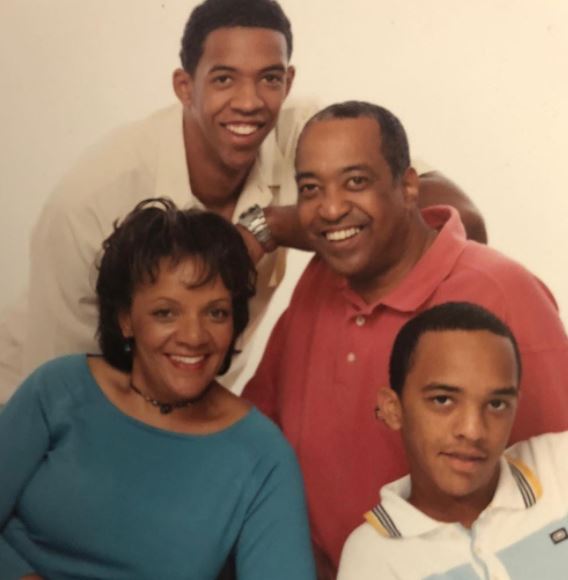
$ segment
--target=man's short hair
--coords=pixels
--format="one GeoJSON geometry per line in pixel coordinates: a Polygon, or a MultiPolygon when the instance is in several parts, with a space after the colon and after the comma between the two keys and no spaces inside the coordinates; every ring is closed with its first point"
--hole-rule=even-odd
{"type": "Polygon", "coordinates": [[[458,331],[487,331],[506,338],[511,342],[514,350],[517,368],[517,375],[519,382],[521,377],[521,358],[517,342],[510,328],[496,316],[481,306],[466,302],[447,302],[424,311],[407,322],[397,334],[390,356],[389,375],[391,388],[400,395],[413,364],[415,353],[420,337],[427,332],[458,331]]]}
{"type": "Polygon", "coordinates": [[[381,152],[390,168],[394,180],[401,178],[410,165],[410,157],[409,146],[406,132],[401,122],[393,113],[383,107],[367,102],[353,100],[331,105],[318,112],[309,120],[304,129],[304,132],[312,123],[334,119],[354,119],[366,117],[375,120],[379,126],[381,135],[381,152]]]}
{"type": "Polygon", "coordinates": [[[216,29],[227,27],[265,28],[274,30],[283,34],[287,44],[287,55],[289,60],[292,54],[293,42],[290,22],[284,13],[280,5],[274,0],[205,0],[193,10],[186,24],[181,43],[180,57],[183,69],[192,76],[203,53],[203,47],[208,35],[216,29]]]}

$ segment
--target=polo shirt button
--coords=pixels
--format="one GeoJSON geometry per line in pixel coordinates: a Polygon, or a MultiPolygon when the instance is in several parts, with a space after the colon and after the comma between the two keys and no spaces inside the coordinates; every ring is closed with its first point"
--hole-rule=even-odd
{"type": "Polygon", "coordinates": [[[366,323],[366,320],[365,316],[361,315],[360,315],[356,317],[355,321],[357,326],[361,327],[362,326],[366,323]]]}
{"type": "Polygon", "coordinates": [[[356,355],[352,352],[351,352],[347,354],[347,358],[346,356],[348,362],[351,363],[355,362],[356,358],[356,355]]]}

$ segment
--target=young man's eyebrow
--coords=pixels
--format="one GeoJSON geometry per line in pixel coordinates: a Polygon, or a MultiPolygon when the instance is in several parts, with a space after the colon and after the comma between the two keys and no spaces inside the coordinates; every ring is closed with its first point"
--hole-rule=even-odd
{"type": "Polygon", "coordinates": [[[218,64],[220,65],[215,65],[208,71],[208,75],[209,74],[220,72],[237,72],[237,68],[226,65],[224,65],[218,64]]]}
{"type": "Polygon", "coordinates": [[[286,68],[283,64],[279,63],[275,63],[275,64],[265,67],[260,71],[261,73],[272,72],[280,72],[285,73],[287,69],[286,68]]]}
{"type": "Polygon", "coordinates": [[[518,388],[514,386],[509,386],[511,387],[506,387],[497,389],[492,392],[492,395],[499,396],[507,396],[514,397],[518,396],[518,388]]]}
{"type": "MultiPolygon", "coordinates": [[[[442,383],[430,383],[422,387],[422,392],[425,393],[436,391],[451,393],[458,393],[464,391],[459,387],[442,383]]],[[[491,396],[505,396],[514,397],[518,396],[518,388],[514,386],[505,387],[496,389],[491,392],[491,396]]]]}
{"type": "MultiPolygon", "coordinates": [[[[208,74],[216,73],[221,72],[229,72],[234,73],[238,72],[238,68],[228,65],[218,64],[213,66],[209,69],[208,74]]],[[[279,72],[286,73],[286,67],[280,63],[276,63],[268,66],[260,70],[260,73],[263,74],[269,72],[279,72]]]]}
{"type": "Polygon", "coordinates": [[[430,383],[421,388],[422,392],[426,393],[434,391],[441,391],[451,393],[457,393],[462,391],[462,389],[456,386],[450,385],[443,383],[430,383]]]}

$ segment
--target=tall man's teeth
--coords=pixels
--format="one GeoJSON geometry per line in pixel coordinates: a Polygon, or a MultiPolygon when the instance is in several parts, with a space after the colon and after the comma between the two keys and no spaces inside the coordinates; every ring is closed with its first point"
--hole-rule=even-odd
{"type": "Polygon", "coordinates": [[[359,233],[362,228],[355,227],[347,229],[330,232],[327,232],[325,235],[327,240],[332,241],[341,241],[352,237],[359,233]]]}
{"type": "Polygon", "coordinates": [[[240,135],[249,135],[253,133],[257,130],[257,125],[226,125],[227,129],[233,133],[240,135]]]}

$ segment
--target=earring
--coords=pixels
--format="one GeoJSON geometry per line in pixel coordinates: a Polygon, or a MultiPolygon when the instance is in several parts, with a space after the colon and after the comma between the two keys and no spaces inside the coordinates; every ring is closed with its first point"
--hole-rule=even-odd
{"type": "Polygon", "coordinates": [[[124,341],[123,348],[125,353],[127,354],[131,354],[133,349],[134,340],[133,337],[124,337],[124,341]]]}

